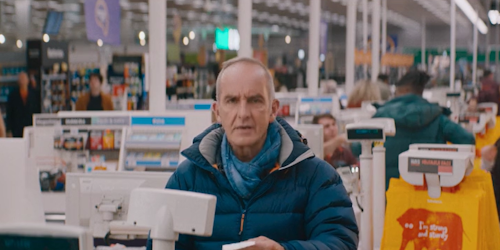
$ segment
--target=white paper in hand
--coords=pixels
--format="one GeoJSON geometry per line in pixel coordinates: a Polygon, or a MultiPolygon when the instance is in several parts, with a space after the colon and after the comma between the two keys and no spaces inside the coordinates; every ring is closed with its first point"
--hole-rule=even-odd
{"type": "Polygon", "coordinates": [[[256,245],[254,241],[243,241],[245,242],[241,242],[232,244],[223,245],[222,250],[238,250],[243,249],[252,246],[256,245]]]}

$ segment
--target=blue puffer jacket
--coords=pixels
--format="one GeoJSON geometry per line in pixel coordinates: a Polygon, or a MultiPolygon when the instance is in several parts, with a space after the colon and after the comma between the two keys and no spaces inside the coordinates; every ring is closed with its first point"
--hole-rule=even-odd
{"type": "Polygon", "coordinates": [[[280,243],[286,249],[357,249],[358,231],[351,202],[337,172],[327,163],[315,157],[311,150],[301,142],[295,130],[283,120],[278,119],[281,129],[282,144],[279,159],[280,168],[266,176],[258,186],[249,200],[245,203],[233,190],[224,174],[220,157],[221,140],[224,132],[221,126],[216,123],[194,139],[194,144],[181,153],[187,158],[168,181],[167,188],[211,194],[217,196],[217,205],[212,237],[200,237],[181,235],[176,245],[177,250],[194,249],[209,249],[220,250],[224,244],[234,243],[261,236],[265,236],[280,243]]]}

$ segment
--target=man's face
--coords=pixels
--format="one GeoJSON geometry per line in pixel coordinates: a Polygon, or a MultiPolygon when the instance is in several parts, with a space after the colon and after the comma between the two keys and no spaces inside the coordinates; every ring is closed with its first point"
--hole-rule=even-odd
{"type": "Polygon", "coordinates": [[[330,140],[336,137],[338,133],[338,128],[335,120],[334,120],[330,118],[326,117],[318,120],[318,124],[319,124],[323,125],[323,129],[324,139],[325,142],[330,140]]]}
{"type": "Polygon", "coordinates": [[[89,81],[90,89],[91,93],[95,94],[100,93],[101,89],[101,83],[99,79],[100,78],[93,76],[95,77],[90,77],[89,81]]]}
{"type": "Polygon", "coordinates": [[[266,73],[260,66],[245,62],[240,62],[231,66],[224,71],[220,83],[219,95],[214,107],[218,122],[222,124],[229,142],[232,147],[258,147],[262,145],[266,138],[269,123],[273,122],[280,103],[276,100],[270,100],[267,85],[267,80],[266,73]]]}
{"type": "Polygon", "coordinates": [[[471,112],[476,112],[477,110],[477,100],[473,99],[472,98],[469,102],[468,107],[468,111],[471,112]]]}
{"type": "Polygon", "coordinates": [[[25,88],[27,87],[29,83],[29,79],[27,74],[23,72],[18,75],[18,83],[21,88],[25,88]]]}

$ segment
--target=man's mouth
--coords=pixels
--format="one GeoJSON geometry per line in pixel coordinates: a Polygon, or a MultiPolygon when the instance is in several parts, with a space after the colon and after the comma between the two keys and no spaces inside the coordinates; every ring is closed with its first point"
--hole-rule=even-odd
{"type": "Polygon", "coordinates": [[[252,129],[252,126],[238,126],[237,125],[236,130],[248,130],[252,129]]]}

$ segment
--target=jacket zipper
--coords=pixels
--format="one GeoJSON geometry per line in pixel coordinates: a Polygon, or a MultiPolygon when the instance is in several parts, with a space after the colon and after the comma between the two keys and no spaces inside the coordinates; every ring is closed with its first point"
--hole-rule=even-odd
{"type": "MultiPolygon", "coordinates": [[[[242,236],[243,231],[244,227],[245,218],[246,214],[246,209],[243,209],[242,211],[240,223],[240,227],[239,236],[242,236]]],[[[262,192],[258,194],[259,195],[253,197],[249,200],[248,204],[252,203],[252,201],[258,198],[264,194],[266,192],[262,192]]],[[[273,172],[269,174],[264,178],[256,189],[258,189],[258,187],[268,179],[269,179],[268,177],[275,173],[273,172]]],[[[274,171],[276,172],[280,171],[279,169],[278,171],[274,171]]],[[[240,200],[241,202],[241,199],[240,200]]]]}
{"type": "Polygon", "coordinates": [[[241,217],[240,226],[239,236],[241,236],[243,232],[244,223],[245,219],[246,210],[243,210],[242,213],[241,217]]]}

